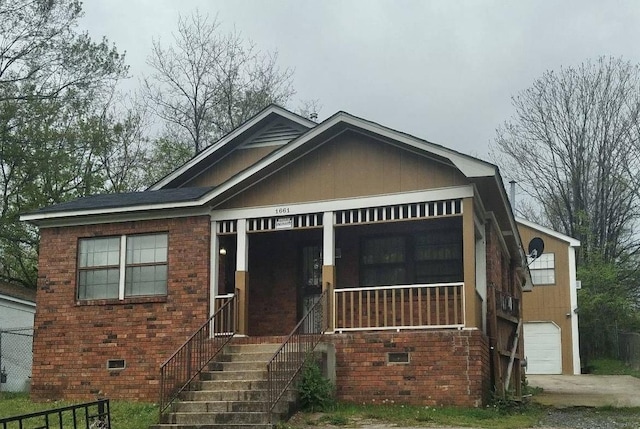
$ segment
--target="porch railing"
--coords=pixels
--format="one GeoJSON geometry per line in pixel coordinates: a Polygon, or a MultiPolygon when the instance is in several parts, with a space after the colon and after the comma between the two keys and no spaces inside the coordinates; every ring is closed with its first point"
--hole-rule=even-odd
{"type": "Polygon", "coordinates": [[[465,327],[465,306],[464,283],[440,283],[439,284],[407,285],[347,288],[334,290],[334,326],[336,332],[363,330],[456,328],[465,327]]]}
{"type": "Polygon", "coordinates": [[[303,366],[305,361],[317,345],[329,325],[325,313],[327,306],[328,294],[326,290],[300,321],[271,358],[267,365],[268,379],[268,396],[267,411],[271,422],[272,411],[292,383],[303,366]]]}
{"type": "Polygon", "coordinates": [[[5,418],[0,418],[0,428],[5,429],[13,428],[52,429],[74,428],[75,429],[107,429],[111,428],[109,399],[101,399],[96,401],[69,406],[11,417],[5,418]]]}
{"type": "Polygon", "coordinates": [[[228,295],[226,300],[204,324],[160,367],[160,414],[161,418],[166,410],[182,391],[188,388],[189,384],[199,375],[204,368],[222,349],[231,339],[235,332],[236,322],[235,295],[228,295]]]}

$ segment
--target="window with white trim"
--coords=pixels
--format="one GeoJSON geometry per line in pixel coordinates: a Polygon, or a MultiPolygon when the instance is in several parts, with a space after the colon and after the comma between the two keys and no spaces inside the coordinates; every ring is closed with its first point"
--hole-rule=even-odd
{"type": "Polygon", "coordinates": [[[536,285],[548,285],[555,284],[555,257],[554,253],[543,253],[540,257],[534,260],[529,266],[533,284],[536,285]]]}
{"type": "Polygon", "coordinates": [[[127,297],[144,296],[167,295],[167,263],[168,235],[163,233],[123,236],[91,238],[84,238],[79,240],[78,251],[78,300],[106,299],[123,299],[127,297]]]}

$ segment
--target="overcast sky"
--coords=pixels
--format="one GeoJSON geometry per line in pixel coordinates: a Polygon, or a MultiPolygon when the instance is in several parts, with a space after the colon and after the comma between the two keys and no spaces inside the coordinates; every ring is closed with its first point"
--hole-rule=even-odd
{"type": "Polygon", "coordinates": [[[319,113],[320,121],[341,110],[477,157],[488,159],[489,147],[497,126],[512,115],[511,96],[528,87],[546,70],[572,65],[603,55],[620,57],[640,64],[640,1],[630,1],[320,1],[289,0],[275,1],[146,0],[84,0],[85,16],[80,25],[95,38],[105,36],[126,54],[134,87],[146,68],[145,62],[150,52],[153,38],[169,43],[176,28],[178,14],[188,15],[196,10],[217,18],[226,32],[234,27],[264,51],[279,51],[279,66],[294,68],[294,86],[297,93],[288,107],[296,109],[302,100],[318,99],[322,107],[319,113]]]}

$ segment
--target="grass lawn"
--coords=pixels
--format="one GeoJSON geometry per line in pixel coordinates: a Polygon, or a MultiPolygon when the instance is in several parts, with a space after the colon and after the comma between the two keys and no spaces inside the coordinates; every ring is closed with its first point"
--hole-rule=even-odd
{"type": "MultiPolygon", "coordinates": [[[[142,429],[147,428],[151,425],[157,423],[158,415],[158,408],[155,404],[120,401],[110,401],[110,410],[112,427],[119,429],[142,429]]],[[[0,418],[2,418],[25,414],[68,406],[79,402],[56,401],[54,402],[32,402],[26,393],[0,393],[0,418]]]]}
{"type": "Polygon", "coordinates": [[[639,371],[627,366],[624,362],[614,359],[602,358],[588,361],[592,374],[599,375],[629,375],[640,378],[640,371],[639,371]]]}
{"type": "Polygon", "coordinates": [[[370,420],[386,422],[391,425],[420,426],[443,425],[481,428],[504,429],[516,429],[532,427],[540,420],[543,409],[534,405],[524,405],[508,409],[502,409],[498,407],[474,408],[436,407],[389,405],[360,405],[338,404],[328,411],[321,413],[298,413],[287,423],[281,424],[277,427],[284,429],[288,428],[293,429],[309,425],[319,425],[352,426],[353,423],[370,420]]]}

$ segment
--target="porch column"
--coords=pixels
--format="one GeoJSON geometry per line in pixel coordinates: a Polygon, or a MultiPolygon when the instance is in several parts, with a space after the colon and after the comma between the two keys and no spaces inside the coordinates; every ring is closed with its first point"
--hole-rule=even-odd
{"type": "Polygon", "coordinates": [[[323,292],[327,290],[327,307],[324,316],[328,319],[327,328],[330,332],[334,330],[333,311],[333,292],[335,285],[336,278],[335,261],[335,240],[334,217],[334,212],[324,212],[323,217],[323,257],[322,286],[323,292]]]}
{"type": "Polygon", "coordinates": [[[465,327],[482,329],[482,326],[478,326],[478,317],[476,307],[476,303],[477,299],[475,290],[476,282],[476,250],[474,214],[474,203],[473,198],[463,198],[463,259],[464,265],[463,269],[465,305],[464,313],[465,315],[465,327]]]}
{"type": "Polygon", "coordinates": [[[219,238],[217,233],[218,221],[211,221],[211,225],[210,264],[210,317],[214,314],[217,309],[215,307],[216,302],[215,298],[218,294],[219,286],[219,262],[220,258],[219,251],[219,238]]]}
{"type": "Polygon", "coordinates": [[[248,335],[248,284],[249,280],[248,265],[248,248],[247,219],[239,219],[237,222],[237,244],[236,263],[235,282],[237,306],[237,322],[238,320],[237,333],[240,335],[248,335]]]}

